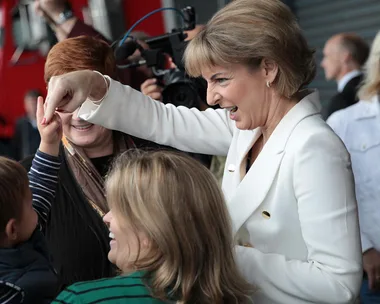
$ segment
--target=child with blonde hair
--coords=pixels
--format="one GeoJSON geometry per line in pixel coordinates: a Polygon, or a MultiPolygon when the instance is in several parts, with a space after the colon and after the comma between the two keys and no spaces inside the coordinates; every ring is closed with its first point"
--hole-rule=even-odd
{"type": "Polygon", "coordinates": [[[213,175],[202,165],[187,156],[167,151],[143,152],[133,151],[122,154],[115,162],[106,182],[107,198],[111,211],[104,217],[104,221],[109,225],[111,249],[108,256],[110,261],[118,266],[123,273],[120,277],[75,284],[69,287],[58,296],[56,303],[88,303],[96,301],[110,303],[117,303],[123,299],[128,303],[194,303],[202,304],[217,303],[245,303],[252,289],[241,276],[234,261],[232,228],[223,196],[213,175]]]}

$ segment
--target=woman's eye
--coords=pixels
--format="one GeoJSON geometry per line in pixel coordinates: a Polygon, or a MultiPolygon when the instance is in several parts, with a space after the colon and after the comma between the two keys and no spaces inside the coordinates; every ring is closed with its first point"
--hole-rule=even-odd
{"type": "Polygon", "coordinates": [[[217,82],[221,84],[222,83],[226,82],[228,79],[226,78],[217,78],[216,81],[217,82]]]}

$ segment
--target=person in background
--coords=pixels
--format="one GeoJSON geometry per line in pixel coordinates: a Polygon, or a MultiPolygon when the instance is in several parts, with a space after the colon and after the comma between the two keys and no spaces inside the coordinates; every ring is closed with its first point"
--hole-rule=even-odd
{"type": "MultiPolygon", "coordinates": [[[[66,286],[79,281],[91,280],[108,277],[115,275],[116,268],[108,261],[107,256],[109,249],[108,229],[101,219],[108,211],[104,189],[104,180],[113,159],[118,154],[131,148],[156,148],[157,146],[142,140],[86,122],[78,117],[77,113],[59,113],[62,120],[63,130],[63,137],[60,149],[60,160],[62,164],[59,173],[60,182],[57,188],[57,193],[47,225],[46,234],[48,245],[54,259],[54,266],[59,272],[62,285],[66,286]]],[[[80,36],[73,38],[65,39],[54,46],[48,54],[45,66],[45,80],[47,84],[55,76],[82,69],[96,70],[117,80],[114,53],[107,43],[99,39],[88,36],[80,36]]],[[[28,170],[30,166],[30,159],[22,162],[28,170]]]]}
{"type": "MultiPolygon", "coordinates": [[[[162,101],[162,94],[164,87],[157,78],[154,77],[153,73],[150,74],[146,73],[147,76],[141,84],[140,82],[140,91],[144,94],[150,97],[155,100],[162,101]]],[[[223,170],[223,166],[220,164],[226,159],[222,156],[216,156],[203,154],[193,153],[189,153],[190,156],[204,164],[208,168],[212,169],[212,171],[217,178],[221,180],[220,170],[223,170]]],[[[209,107],[206,102],[206,97],[205,90],[203,90],[203,83],[198,82],[199,86],[198,90],[199,98],[196,104],[197,108],[201,110],[205,110],[209,107]]],[[[188,36],[184,41],[189,41],[199,33],[204,27],[204,25],[196,25],[195,29],[188,31],[184,31],[188,36]]],[[[176,68],[176,65],[173,63],[171,58],[169,57],[168,68],[176,68]]],[[[144,47],[148,48],[148,46],[143,44],[144,47]]],[[[134,88],[136,87],[130,86],[134,88]]]]}
{"type": "Polygon", "coordinates": [[[259,289],[251,297],[259,304],[352,303],[358,296],[362,279],[362,260],[355,188],[349,153],[340,139],[320,116],[320,103],[317,91],[304,89],[313,80],[316,70],[314,52],[309,47],[290,9],[281,0],[234,0],[216,13],[201,32],[190,41],[185,52],[184,60],[187,71],[193,77],[201,76],[207,80],[207,101],[211,106],[219,105],[221,109],[208,109],[204,111],[160,103],[131,88],[92,71],[78,71],[52,78],[49,83],[46,116],[47,123],[56,110],[70,112],[80,108],[78,115],[84,120],[182,150],[213,155],[227,155],[222,187],[226,198],[233,225],[233,233],[238,244],[236,260],[246,279],[259,289]]]}
{"type": "Polygon", "coordinates": [[[0,156],[0,288],[0,303],[46,304],[51,302],[59,292],[59,281],[56,272],[53,267],[43,234],[46,230],[46,223],[49,217],[50,209],[55,197],[55,191],[58,181],[58,173],[60,166],[58,156],[62,130],[61,121],[57,113],[49,124],[41,125],[44,114],[43,99],[39,96],[37,116],[37,125],[42,138],[39,148],[34,158],[32,167],[29,173],[29,178],[24,168],[17,162],[0,156]]]}
{"type": "Polygon", "coordinates": [[[378,164],[380,157],[380,143],[379,139],[380,129],[380,106],[379,102],[380,84],[380,31],[374,40],[368,60],[365,65],[365,72],[363,85],[359,91],[359,102],[343,110],[338,111],[330,116],[327,122],[341,139],[342,139],[350,153],[355,180],[357,201],[358,203],[363,257],[364,277],[361,292],[361,303],[365,304],[380,303],[380,189],[380,170],[378,164]]]}
{"type": "MultiPolygon", "coordinates": [[[[146,65],[141,65],[141,66],[130,68],[124,69],[120,69],[119,74],[124,73],[130,73],[130,80],[127,84],[137,90],[140,90],[140,85],[150,78],[154,76],[151,68],[146,65]]],[[[140,49],[136,49],[133,54],[125,58],[122,56],[118,55],[118,51],[115,47],[115,51],[117,63],[118,66],[122,66],[133,62],[137,62],[142,59],[142,55],[140,49]]],[[[145,41],[147,39],[151,37],[148,34],[142,31],[134,31],[129,35],[144,49],[148,49],[149,47],[145,41]]],[[[125,43],[129,42],[131,38],[128,38],[125,43]]],[[[124,55],[127,56],[127,54],[124,55]]]]}
{"type": "MultiPolygon", "coordinates": [[[[156,100],[162,101],[162,92],[163,88],[157,82],[157,78],[154,78],[152,74],[151,73],[150,77],[143,82],[140,87],[140,91],[144,94],[156,100]]],[[[199,24],[201,25],[196,25],[195,29],[188,31],[184,31],[187,35],[187,37],[184,41],[189,41],[195,37],[204,27],[204,25],[199,24]]],[[[204,100],[200,102],[200,107],[203,111],[204,110],[208,107],[205,100],[204,100]]],[[[172,64],[171,68],[175,67],[175,66],[172,62],[172,64]]],[[[149,46],[145,45],[147,49],[147,47],[149,46]]]]}
{"type": "Polygon", "coordinates": [[[38,90],[30,90],[25,94],[24,101],[24,108],[26,113],[25,117],[20,118],[16,123],[14,136],[12,140],[13,151],[13,155],[16,160],[22,160],[27,157],[36,153],[41,140],[39,130],[38,132],[36,117],[37,102],[37,98],[43,94],[38,90]]]}
{"type": "Polygon", "coordinates": [[[46,21],[55,33],[58,40],[59,41],[69,38],[85,35],[97,38],[109,42],[106,38],[92,27],[86,24],[75,16],[71,8],[69,1],[65,0],[35,0],[34,5],[35,9],[40,16],[45,18],[46,21]]]}
{"type": "Polygon", "coordinates": [[[352,105],[358,101],[357,95],[357,91],[363,78],[361,68],[367,59],[369,52],[369,47],[365,40],[353,33],[342,33],[333,36],[327,41],[323,50],[323,58],[321,65],[325,72],[325,76],[327,80],[336,80],[338,87],[338,93],[333,96],[331,100],[327,103],[322,112],[324,119],[326,119],[334,112],[352,105]]]}
{"type": "MultiPolygon", "coordinates": [[[[84,35],[100,39],[108,43],[111,42],[91,26],[86,24],[76,16],[74,14],[68,0],[36,0],[34,3],[35,9],[46,21],[55,34],[59,42],[68,38],[72,38],[84,35]]],[[[117,70],[117,77],[123,84],[133,85],[134,88],[138,88],[146,78],[139,78],[139,80],[135,80],[131,75],[130,71],[123,69],[117,70]]]]}
{"type": "Polygon", "coordinates": [[[158,303],[182,303],[213,304],[222,303],[237,304],[250,303],[249,296],[253,289],[242,277],[234,260],[232,227],[223,195],[211,173],[203,166],[188,156],[166,151],[142,152],[136,150],[124,153],[115,161],[106,182],[107,200],[111,210],[105,215],[104,220],[109,226],[111,247],[108,257],[122,272],[121,276],[113,278],[74,284],[61,293],[54,303],[120,303],[124,300],[127,304],[158,303]]]}

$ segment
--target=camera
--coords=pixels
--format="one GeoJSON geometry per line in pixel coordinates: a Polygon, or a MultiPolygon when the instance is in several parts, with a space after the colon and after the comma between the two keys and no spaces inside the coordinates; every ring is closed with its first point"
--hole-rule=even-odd
{"type": "Polygon", "coordinates": [[[115,56],[118,62],[127,58],[133,54],[136,50],[140,51],[142,59],[135,62],[131,62],[124,65],[118,65],[119,68],[135,68],[144,65],[152,69],[153,74],[158,80],[159,85],[163,86],[162,97],[164,103],[170,103],[179,106],[185,106],[189,108],[195,107],[199,107],[199,100],[205,100],[206,96],[207,84],[202,78],[193,78],[186,74],[183,62],[183,56],[187,43],[186,39],[188,35],[184,32],[195,28],[195,9],[189,6],[181,10],[184,21],[184,27],[177,29],[173,29],[170,33],[146,39],[145,42],[149,48],[145,49],[133,37],[115,49],[115,56]],[[176,67],[168,67],[168,55],[176,67]]]}

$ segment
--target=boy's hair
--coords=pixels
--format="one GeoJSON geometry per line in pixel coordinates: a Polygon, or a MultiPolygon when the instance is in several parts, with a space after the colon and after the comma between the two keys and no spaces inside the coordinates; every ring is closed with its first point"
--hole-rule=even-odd
{"type": "Polygon", "coordinates": [[[23,166],[16,161],[0,156],[0,237],[3,237],[3,233],[5,232],[5,228],[9,220],[13,218],[19,218],[22,211],[22,205],[26,196],[26,192],[29,182],[27,173],[23,166]]]}

